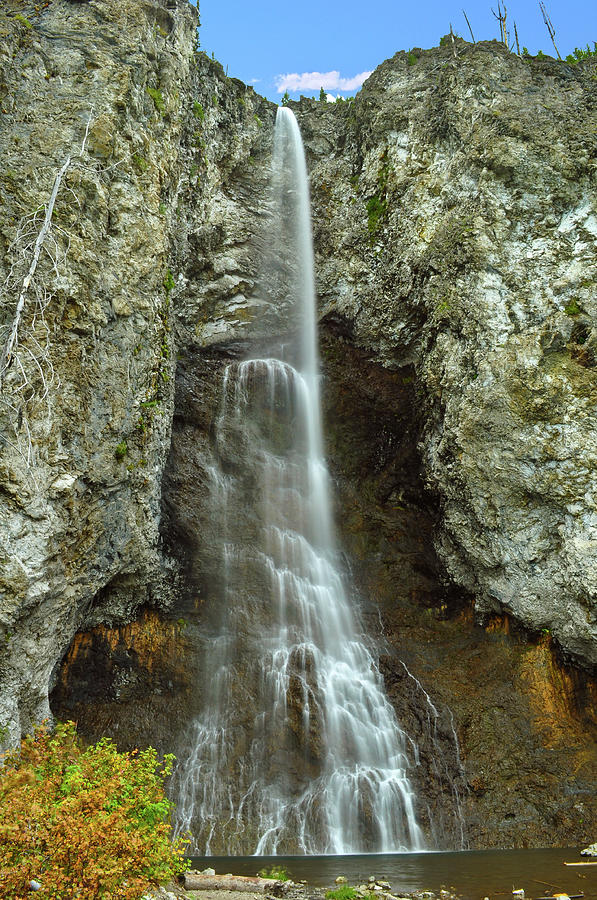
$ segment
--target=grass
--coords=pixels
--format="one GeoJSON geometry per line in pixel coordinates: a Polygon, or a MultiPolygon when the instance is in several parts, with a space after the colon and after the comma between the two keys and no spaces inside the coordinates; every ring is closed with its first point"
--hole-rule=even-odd
{"type": "Polygon", "coordinates": [[[259,877],[280,881],[290,881],[290,876],[287,870],[283,866],[273,865],[269,868],[262,868],[258,873],[259,877]]]}
{"type": "Polygon", "coordinates": [[[353,900],[356,896],[357,892],[355,888],[345,884],[336,889],[328,890],[325,895],[326,900],[353,900]]]}

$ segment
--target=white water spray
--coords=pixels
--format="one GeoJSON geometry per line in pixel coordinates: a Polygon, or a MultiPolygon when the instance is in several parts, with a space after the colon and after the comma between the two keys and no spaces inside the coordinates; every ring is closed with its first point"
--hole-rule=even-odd
{"type": "Polygon", "coordinates": [[[270,274],[270,297],[289,311],[290,338],[266,356],[228,365],[224,379],[221,412],[215,428],[215,444],[221,466],[212,472],[214,513],[221,533],[221,565],[225,601],[217,632],[209,646],[204,711],[195,724],[189,760],[178,771],[179,801],[177,831],[192,830],[198,853],[242,854],[395,852],[422,848],[422,837],[415,816],[405,739],[383,689],[382,678],[364,640],[359,617],[349,602],[331,520],[327,470],[322,449],[315,297],[307,173],[299,128],[291,111],[278,110],[272,176],[278,208],[275,220],[277,259],[286,261],[270,274]]]}

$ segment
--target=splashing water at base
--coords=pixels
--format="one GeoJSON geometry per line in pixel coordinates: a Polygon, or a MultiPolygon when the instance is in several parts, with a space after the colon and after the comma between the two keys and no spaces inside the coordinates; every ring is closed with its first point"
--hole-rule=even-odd
{"type": "Polygon", "coordinates": [[[415,816],[404,736],[385,694],[377,665],[367,647],[359,617],[349,602],[331,521],[327,471],[322,450],[313,260],[307,175],[299,129],[291,110],[280,108],[277,119],[273,164],[278,259],[286,259],[268,279],[270,300],[288,308],[292,336],[266,356],[228,365],[225,373],[220,414],[214,430],[218,464],[211,473],[214,515],[221,538],[221,568],[224,603],[207,651],[204,711],[194,725],[189,756],[177,771],[177,832],[192,830],[198,852],[336,854],[421,849],[423,840],[415,816]]]}

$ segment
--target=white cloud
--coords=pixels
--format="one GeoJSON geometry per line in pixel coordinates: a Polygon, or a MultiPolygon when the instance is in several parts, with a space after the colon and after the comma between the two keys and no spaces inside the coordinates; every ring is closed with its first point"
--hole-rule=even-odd
{"type": "Polygon", "coordinates": [[[260,82],[262,80],[258,78],[253,78],[247,83],[252,84],[256,84],[260,82]]]}
{"type": "Polygon", "coordinates": [[[363,72],[351,78],[341,77],[339,71],[322,72],[293,73],[278,75],[275,80],[277,92],[282,93],[286,91],[313,90],[318,90],[322,87],[327,91],[333,90],[348,91],[358,89],[370,75],[370,71],[363,72]]]}

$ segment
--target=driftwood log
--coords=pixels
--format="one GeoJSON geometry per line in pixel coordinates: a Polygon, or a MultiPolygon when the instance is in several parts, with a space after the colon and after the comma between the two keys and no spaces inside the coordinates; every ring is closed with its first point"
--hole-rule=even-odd
{"type": "Polygon", "coordinates": [[[217,875],[211,875],[195,872],[187,872],[184,876],[184,885],[186,890],[222,890],[259,893],[281,896],[288,890],[289,883],[253,876],[217,875]]]}

